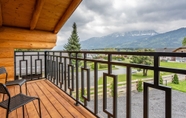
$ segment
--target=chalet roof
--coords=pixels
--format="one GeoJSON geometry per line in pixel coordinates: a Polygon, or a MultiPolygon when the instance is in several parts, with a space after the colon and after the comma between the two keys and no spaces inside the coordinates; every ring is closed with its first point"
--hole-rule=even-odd
{"type": "Polygon", "coordinates": [[[177,51],[182,49],[186,49],[186,47],[184,45],[183,47],[175,48],[177,49],[173,50],[173,52],[177,52],[177,51]]]}
{"type": "Polygon", "coordinates": [[[174,48],[159,48],[155,49],[155,52],[172,52],[176,49],[174,48]]]}
{"type": "Polygon", "coordinates": [[[0,27],[3,26],[7,27],[22,28],[32,30],[38,30],[47,31],[55,33],[59,33],[58,32],[68,19],[74,11],[78,6],[82,0],[0,0],[0,27]]]}

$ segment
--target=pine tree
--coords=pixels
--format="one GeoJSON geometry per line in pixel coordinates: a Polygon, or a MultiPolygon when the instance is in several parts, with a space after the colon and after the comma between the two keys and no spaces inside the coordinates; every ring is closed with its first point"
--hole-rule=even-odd
{"type": "Polygon", "coordinates": [[[143,83],[141,79],[139,79],[137,83],[137,90],[138,92],[142,92],[143,90],[143,86],[142,85],[143,83]]]}
{"type": "Polygon", "coordinates": [[[164,85],[163,84],[163,80],[162,76],[160,76],[159,83],[160,84],[164,85]]]}
{"type": "Polygon", "coordinates": [[[72,27],[73,29],[72,33],[69,39],[68,38],[68,42],[67,45],[66,43],[64,47],[66,51],[79,51],[81,48],[81,46],[79,42],[79,38],[77,32],[77,27],[75,22],[72,27]]]}
{"type": "Polygon", "coordinates": [[[172,81],[172,83],[177,84],[179,84],[179,79],[177,74],[174,74],[172,81]]]}
{"type": "Polygon", "coordinates": [[[182,46],[186,46],[186,37],[185,37],[182,42],[182,46]]]}

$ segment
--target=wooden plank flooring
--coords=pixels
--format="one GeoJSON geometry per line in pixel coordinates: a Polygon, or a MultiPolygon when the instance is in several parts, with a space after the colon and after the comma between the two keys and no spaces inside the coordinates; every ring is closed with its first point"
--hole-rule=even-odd
{"type": "MultiPolygon", "coordinates": [[[[27,87],[28,85],[28,95],[33,96],[38,96],[41,100],[41,106],[42,118],[95,118],[95,116],[94,116],[81,106],[76,106],[74,105],[75,101],[68,96],[59,89],[54,85],[47,80],[35,80],[37,81],[28,82],[27,87]]],[[[34,101],[29,103],[23,108],[25,108],[24,112],[25,114],[25,118],[37,118],[39,117],[38,112],[38,101],[36,100],[34,101]]],[[[18,108],[20,109],[15,110],[9,114],[9,118],[22,118],[22,108],[18,108]]],[[[10,86],[12,87],[8,87],[8,89],[10,93],[12,96],[19,93],[19,86],[10,86]]],[[[6,111],[2,108],[0,108],[0,118],[5,118],[6,114],[6,111]]],[[[25,87],[23,84],[22,89],[23,93],[25,93],[25,87]]],[[[0,99],[2,99],[2,96],[0,96],[0,99]]]]}

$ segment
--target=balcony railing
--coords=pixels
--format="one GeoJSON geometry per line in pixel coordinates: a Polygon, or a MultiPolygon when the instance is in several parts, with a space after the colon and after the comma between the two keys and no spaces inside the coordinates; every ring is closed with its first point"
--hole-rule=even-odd
{"type": "Polygon", "coordinates": [[[162,72],[167,72],[181,74],[185,74],[185,69],[174,68],[170,68],[160,66],[160,58],[164,59],[166,57],[178,57],[182,58],[186,57],[185,53],[171,53],[149,52],[120,52],[86,51],[75,51],[71,52],[59,51],[47,51],[43,52],[15,52],[15,79],[26,78],[32,80],[36,79],[45,78],[49,80],[58,87],[69,96],[76,101],[75,105],[81,105],[93,114],[98,117],[115,117],[113,118],[121,117],[132,118],[134,112],[132,102],[132,97],[133,89],[136,85],[132,79],[132,75],[138,68],[143,69],[147,69],[153,71],[153,76],[148,83],[148,79],[144,80],[143,87],[143,100],[138,102],[143,103],[143,105],[138,107],[142,109],[142,110],[138,117],[148,118],[151,115],[149,111],[150,99],[149,93],[151,92],[151,88],[157,89],[165,92],[165,102],[161,104],[165,104],[163,113],[165,118],[172,118],[172,90],[170,87],[159,84],[160,74],[162,72]],[[123,61],[113,60],[112,56],[113,57],[117,55],[117,56],[129,58],[134,55],[143,56],[149,56],[153,59],[153,64],[149,65],[145,65],[132,63],[128,63],[123,61]],[[122,74],[126,74],[126,80],[123,84],[119,86],[118,80],[118,76],[122,74]],[[126,97],[125,105],[121,106],[120,102],[122,102],[117,100],[121,97],[119,96],[126,97]],[[100,64],[107,65],[105,70],[100,70],[99,68],[100,64]],[[122,95],[119,94],[120,88],[123,88],[123,92],[122,95]],[[99,80],[101,76],[103,80],[100,86],[99,80]],[[105,58],[94,58],[100,55],[105,58]],[[107,85],[111,79],[111,85],[107,85]],[[127,109],[123,112],[122,109],[127,109]],[[109,87],[113,87],[110,89],[109,87]]]}

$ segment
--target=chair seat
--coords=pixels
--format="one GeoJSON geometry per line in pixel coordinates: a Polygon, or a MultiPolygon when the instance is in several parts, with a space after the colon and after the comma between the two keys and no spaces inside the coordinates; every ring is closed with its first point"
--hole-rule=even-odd
{"type": "MultiPolygon", "coordinates": [[[[23,94],[18,94],[14,96],[10,99],[10,105],[9,112],[10,112],[26,104],[35,99],[39,99],[35,97],[31,97],[23,94]]],[[[8,99],[0,103],[0,106],[6,109],[8,109],[8,99]]]]}
{"type": "Polygon", "coordinates": [[[19,80],[7,81],[5,84],[6,86],[17,85],[21,86],[22,85],[26,82],[26,79],[21,79],[19,80]]]}

